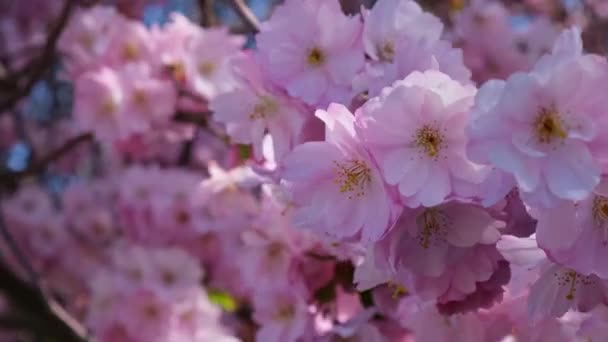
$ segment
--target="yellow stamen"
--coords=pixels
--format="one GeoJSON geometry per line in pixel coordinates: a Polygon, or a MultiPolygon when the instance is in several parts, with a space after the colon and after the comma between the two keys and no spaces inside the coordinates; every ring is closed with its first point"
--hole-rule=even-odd
{"type": "Polygon", "coordinates": [[[207,77],[212,75],[216,68],[215,64],[211,62],[204,62],[200,64],[199,65],[198,70],[201,75],[207,76],[207,77]]]}
{"type": "Polygon", "coordinates": [[[447,224],[445,215],[437,208],[427,208],[423,213],[418,216],[417,221],[419,227],[418,240],[421,247],[425,249],[429,248],[433,240],[444,240],[447,233],[447,224]]]}
{"type": "Polygon", "coordinates": [[[541,108],[535,121],[534,124],[535,129],[538,140],[541,143],[549,143],[557,139],[564,139],[567,137],[567,133],[565,129],[559,113],[555,109],[541,108]]]}
{"type": "Polygon", "coordinates": [[[395,49],[394,45],[391,41],[387,41],[382,44],[382,45],[378,47],[378,51],[377,51],[379,59],[382,61],[387,62],[393,62],[394,57],[395,53],[395,49]]]}
{"type": "Polygon", "coordinates": [[[417,131],[416,136],[416,145],[427,155],[432,158],[436,158],[440,152],[443,142],[443,138],[439,130],[430,126],[426,125],[417,131]]]}
{"type": "Polygon", "coordinates": [[[279,112],[279,106],[271,97],[267,96],[262,96],[259,103],[255,105],[253,111],[249,116],[251,120],[266,118],[275,114],[279,112]]]}
{"type": "Polygon", "coordinates": [[[592,208],[592,214],[594,222],[599,229],[602,229],[603,237],[603,241],[604,245],[608,245],[608,198],[601,196],[596,196],[593,201],[592,208]]]}
{"type": "Polygon", "coordinates": [[[307,61],[309,65],[316,67],[322,65],[325,61],[325,56],[323,52],[323,51],[318,48],[315,47],[309,51],[309,53],[307,57],[307,61]]]}
{"type": "Polygon", "coordinates": [[[131,43],[126,43],[123,47],[122,54],[122,58],[127,61],[134,61],[138,59],[139,58],[140,52],[138,48],[135,44],[131,43]]]}
{"type": "Polygon", "coordinates": [[[386,285],[391,289],[392,289],[392,295],[391,295],[393,299],[400,299],[404,297],[409,295],[409,291],[408,291],[407,287],[404,286],[398,283],[391,281],[386,285]]]}
{"type": "Polygon", "coordinates": [[[335,171],[337,176],[334,182],[340,185],[340,192],[349,194],[348,198],[352,200],[353,196],[360,197],[364,195],[368,185],[371,181],[371,171],[365,162],[357,160],[353,160],[342,163],[334,161],[335,167],[335,171]]]}
{"type": "Polygon", "coordinates": [[[288,320],[292,318],[295,314],[295,308],[291,305],[284,305],[280,307],[279,307],[274,316],[276,320],[288,320]]]}

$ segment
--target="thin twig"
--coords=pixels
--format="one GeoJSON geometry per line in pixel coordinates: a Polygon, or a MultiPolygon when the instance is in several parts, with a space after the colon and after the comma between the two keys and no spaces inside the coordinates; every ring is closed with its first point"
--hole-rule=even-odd
{"type": "Polygon", "coordinates": [[[201,25],[205,27],[215,26],[217,23],[217,19],[215,15],[214,6],[214,0],[198,0],[199,7],[201,19],[201,25]]]}
{"type": "Polygon", "coordinates": [[[252,30],[255,33],[259,32],[260,28],[260,24],[256,16],[253,12],[247,5],[244,0],[230,0],[232,6],[235,10],[239,16],[252,30]]]}
{"type": "Polygon", "coordinates": [[[48,300],[40,288],[32,286],[15,275],[4,262],[0,259],[0,289],[5,293],[6,297],[15,308],[21,311],[25,316],[34,321],[29,328],[33,330],[23,332],[32,333],[40,333],[53,341],[72,342],[83,342],[87,341],[87,336],[86,329],[80,324],[53,300],[48,300]],[[44,328],[44,332],[39,330],[44,328]]]}
{"type": "Polygon", "coordinates": [[[0,183],[4,181],[11,181],[25,176],[34,175],[43,172],[49,164],[59,159],[66,154],[82,143],[93,140],[93,135],[90,133],[84,133],[68,140],[61,146],[30,165],[28,168],[22,171],[16,171],[0,172],[0,183]]]}
{"type": "MultiPolygon", "coordinates": [[[[0,205],[0,234],[13,255],[21,267],[26,273],[29,281],[34,287],[39,288],[39,277],[37,272],[36,272],[26,256],[19,247],[17,241],[13,235],[8,229],[5,223],[3,209],[0,205]]],[[[2,199],[2,195],[0,192],[0,204],[2,199]]]]}
{"type": "Polygon", "coordinates": [[[30,93],[32,88],[41,77],[54,60],[53,56],[55,52],[56,45],[62,32],[65,27],[72,12],[75,7],[76,3],[74,0],[66,0],[60,16],[57,20],[55,25],[49,34],[42,54],[32,60],[30,71],[30,76],[22,87],[16,87],[15,91],[7,99],[0,102],[0,114],[12,108],[17,102],[30,93]]]}

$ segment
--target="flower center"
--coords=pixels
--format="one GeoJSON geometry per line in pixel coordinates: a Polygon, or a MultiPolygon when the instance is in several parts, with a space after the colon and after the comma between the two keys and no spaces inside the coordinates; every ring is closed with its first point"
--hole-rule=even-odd
{"type": "Polygon", "coordinates": [[[557,139],[564,139],[567,137],[567,133],[564,128],[564,125],[560,117],[560,114],[555,109],[541,108],[535,121],[534,126],[537,138],[540,143],[549,143],[557,139]]]}
{"type": "Polygon", "coordinates": [[[400,299],[404,297],[409,295],[409,292],[406,286],[400,284],[393,281],[389,281],[387,285],[392,291],[391,295],[393,299],[400,299]]]}
{"type": "Polygon", "coordinates": [[[384,43],[379,46],[378,47],[377,51],[379,59],[382,61],[391,63],[394,59],[395,49],[394,44],[390,41],[385,41],[384,43]]]}
{"type": "Polygon", "coordinates": [[[101,105],[98,112],[100,117],[112,117],[115,112],[117,108],[117,105],[113,99],[109,98],[108,97],[101,105]]]}
{"type": "Polygon", "coordinates": [[[165,285],[169,286],[174,285],[177,279],[176,275],[171,271],[167,270],[163,271],[165,272],[162,272],[162,280],[165,285]]]}
{"type": "Polygon", "coordinates": [[[175,213],[175,220],[178,224],[183,225],[185,225],[189,223],[191,219],[191,217],[189,213],[187,211],[183,210],[180,210],[175,213]]]}
{"type": "Polygon", "coordinates": [[[344,193],[348,193],[348,198],[351,199],[354,197],[360,197],[364,195],[367,187],[371,180],[371,171],[365,162],[357,160],[351,160],[353,161],[340,162],[334,161],[335,167],[335,171],[337,176],[334,182],[340,186],[340,192],[344,193]]]}
{"type": "Polygon", "coordinates": [[[579,286],[585,285],[589,285],[593,283],[593,279],[589,276],[585,276],[580,274],[573,270],[569,270],[562,272],[556,272],[554,275],[557,279],[559,286],[568,286],[568,291],[566,294],[566,300],[573,300],[575,297],[579,286]]]}
{"type": "Polygon", "coordinates": [[[281,255],[283,251],[283,245],[277,242],[274,242],[269,245],[268,246],[266,251],[267,253],[268,258],[272,260],[276,259],[281,255]]]}
{"type": "Polygon", "coordinates": [[[314,67],[317,67],[321,65],[325,62],[325,55],[322,50],[316,47],[312,49],[311,49],[308,54],[307,59],[308,64],[314,67]]]}
{"type": "Polygon", "coordinates": [[[259,103],[254,106],[253,111],[249,116],[251,120],[266,118],[275,114],[278,112],[279,108],[278,104],[269,96],[261,96],[259,103]]]}
{"type": "Polygon", "coordinates": [[[415,140],[417,146],[421,149],[423,153],[427,154],[430,158],[436,158],[438,155],[443,144],[443,138],[440,132],[437,128],[426,125],[417,131],[415,140]]]}
{"type": "Polygon", "coordinates": [[[278,309],[275,314],[275,319],[285,321],[283,320],[288,320],[292,318],[295,314],[295,308],[292,306],[294,305],[286,304],[285,305],[281,305],[278,309]]]}
{"type": "Polygon", "coordinates": [[[608,198],[601,196],[596,196],[593,201],[592,208],[592,213],[593,219],[597,227],[602,230],[604,246],[608,244],[608,198]]]}
{"type": "Polygon", "coordinates": [[[123,46],[122,55],[123,59],[127,61],[134,61],[138,59],[139,57],[139,50],[137,46],[135,44],[131,43],[127,43],[123,46]]]}
{"type": "Polygon", "coordinates": [[[199,65],[198,70],[200,74],[208,77],[209,76],[214,72],[216,67],[214,66],[216,65],[211,62],[204,62],[200,64],[199,65]]]}
{"type": "Polygon", "coordinates": [[[427,208],[416,219],[419,229],[417,240],[422,248],[427,249],[433,244],[439,243],[444,241],[447,234],[448,219],[445,214],[436,208],[427,208]]]}
{"type": "Polygon", "coordinates": [[[147,107],[147,103],[148,103],[146,94],[143,90],[137,89],[139,90],[135,90],[133,94],[133,99],[136,105],[143,108],[143,107],[147,107]]]}

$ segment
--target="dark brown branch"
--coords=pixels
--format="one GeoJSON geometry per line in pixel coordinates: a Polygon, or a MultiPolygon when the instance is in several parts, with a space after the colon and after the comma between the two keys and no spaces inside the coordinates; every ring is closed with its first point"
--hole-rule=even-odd
{"type": "Polygon", "coordinates": [[[31,63],[27,66],[27,70],[20,71],[15,76],[9,76],[9,80],[14,77],[21,77],[22,74],[29,77],[21,87],[17,79],[15,79],[15,89],[7,98],[0,101],[0,114],[10,109],[24,97],[28,95],[35,84],[44,74],[47,69],[51,66],[55,52],[56,45],[62,32],[66,25],[71,14],[75,7],[75,0],[66,0],[65,4],[60,15],[53,28],[48,35],[47,40],[41,55],[33,59],[31,63]]]}
{"type": "Polygon", "coordinates": [[[243,22],[247,24],[252,30],[255,33],[259,32],[260,26],[259,22],[256,16],[252,11],[247,5],[244,0],[230,0],[232,6],[243,22]]]}
{"type": "Polygon", "coordinates": [[[214,0],[198,0],[199,8],[200,12],[201,26],[208,27],[217,25],[217,19],[215,15],[214,6],[214,0]]]}
{"type": "MultiPolygon", "coordinates": [[[[0,290],[5,294],[13,309],[18,310],[18,313],[28,318],[28,322],[32,323],[29,329],[33,328],[46,337],[56,341],[75,342],[82,342],[86,341],[86,330],[74,319],[54,301],[49,301],[40,289],[32,286],[15,275],[9,267],[2,261],[0,261],[0,290]]],[[[23,331],[27,333],[32,333],[32,331],[23,331]]]]}

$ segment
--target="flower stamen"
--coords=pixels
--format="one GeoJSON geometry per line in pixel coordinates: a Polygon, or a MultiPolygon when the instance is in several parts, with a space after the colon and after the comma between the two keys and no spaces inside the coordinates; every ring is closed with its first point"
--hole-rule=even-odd
{"type": "Polygon", "coordinates": [[[545,108],[541,108],[534,123],[537,138],[540,143],[549,143],[557,139],[563,140],[567,137],[567,133],[564,127],[564,124],[558,111],[554,109],[545,108]]]}
{"type": "Polygon", "coordinates": [[[317,67],[321,65],[325,62],[325,55],[322,50],[316,47],[312,49],[311,49],[308,54],[307,59],[308,64],[314,67],[317,67]]]}
{"type": "Polygon", "coordinates": [[[440,241],[444,241],[447,234],[447,218],[441,211],[436,208],[427,208],[417,219],[418,225],[420,229],[417,238],[421,247],[425,249],[429,248],[433,240],[440,241]]]}
{"type": "Polygon", "coordinates": [[[340,193],[349,193],[348,199],[352,199],[354,195],[356,197],[360,197],[364,195],[367,187],[371,180],[371,170],[364,161],[353,160],[342,163],[334,161],[335,167],[335,171],[337,176],[334,182],[340,185],[340,193]]]}
{"type": "Polygon", "coordinates": [[[267,96],[262,96],[259,103],[254,106],[253,111],[249,116],[250,120],[261,119],[266,118],[275,114],[279,112],[279,106],[271,97],[267,96]]]}
{"type": "Polygon", "coordinates": [[[592,213],[593,219],[595,223],[598,228],[602,229],[603,237],[603,241],[604,245],[608,245],[608,198],[601,196],[596,196],[593,201],[592,208],[592,213]]]}
{"type": "Polygon", "coordinates": [[[441,150],[443,143],[443,137],[438,129],[427,125],[425,125],[417,131],[415,141],[416,145],[427,155],[432,158],[436,158],[441,150]]]}

